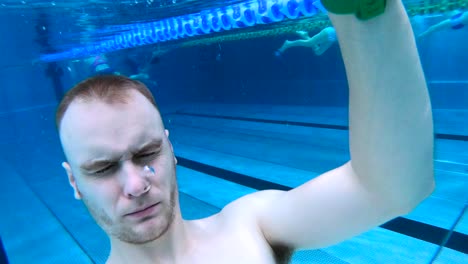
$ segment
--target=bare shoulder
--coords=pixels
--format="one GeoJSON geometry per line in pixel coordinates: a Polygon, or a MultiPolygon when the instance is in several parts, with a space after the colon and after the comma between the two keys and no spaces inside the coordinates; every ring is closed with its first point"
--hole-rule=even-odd
{"type": "Polygon", "coordinates": [[[242,241],[247,241],[244,239],[250,235],[253,242],[248,248],[255,248],[257,252],[263,252],[264,254],[273,258],[275,263],[289,263],[290,260],[294,251],[294,247],[286,244],[273,242],[269,236],[263,230],[261,221],[268,212],[277,201],[282,198],[286,191],[274,190],[265,190],[246,195],[228,204],[219,214],[220,219],[230,227],[238,231],[242,230],[244,234],[242,241]]]}
{"type": "MultiPolygon", "coordinates": [[[[209,256],[213,259],[231,259],[236,260],[236,263],[288,263],[292,256],[293,248],[280,244],[273,244],[269,242],[263,231],[259,222],[259,215],[266,210],[269,204],[277,198],[283,191],[261,191],[246,195],[228,204],[218,213],[209,217],[191,222],[191,228],[193,235],[197,238],[198,256],[209,256]]],[[[217,263],[217,261],[204,261],[204,263],[217,263]]]]}
{"type": "Polygon", "coordinates": [[[257,224],[257,217],[259,213],[281,195],[285,191],[275,190],[266,190],[262,191],[258,191],[241,197],[227,204],[219,213],[200,219],[188,221],[197,226],[205,228],[209,226],[216,226],[220,227],[229,222],[239,222],[240,220],[244,222],[248,221],[253,224],[257,224]]]}
{"type": "Polygon", "coordinates": [[[258,220],[260,215],[284,192],[277,190],[266,190],[252,193],[239,198],[226,205],[220,212],[202,219],[193,220],[187,221],[197,229],[205,230],[213,230],[213,233],[218,233],[224,230],[243,229],[244,231],[248,230],[254,233],[262,233],[258,220]]]}
{"type": "Polygon", "coordinates": [[[277,199],[286,192],[278,190],[263,190],[265,191],[260,191],[249,194],[235,200],[224,207],[220,214],[232,217],[233,216],[238,215],[249,218],[249,217],[256,218],[259,212],[273,203],[275,199],[277,199]]]}
{"type": "Polygon", "coordinates": [[[279,190],[266,190],[252,193],[239,198],[228,204],[218,213],[205,218],[189,221],[196,229],[203,230],[211,230],[213,234],[225,233],[228,230],[248,232],[251,234],[256,234],[266,241],[270,241],[265,237],[260,222],[261,216],[267,214],[266,212],[284,192],[279,190]]]}
{"type": "Polygon", "coordinates": [[[252,193],[239,198],[226,205],[216,217],[219,223],[232,224],[237,225],[241,224],[243,229],[250,229],[251,232],[256,232],[262,235],[263,238],[269,241],[268,237],[265,237],[262,228],[261,220],[268,212],[277,200],[281,198],[285,191],[277,190],[265,190],[252,193]]]}

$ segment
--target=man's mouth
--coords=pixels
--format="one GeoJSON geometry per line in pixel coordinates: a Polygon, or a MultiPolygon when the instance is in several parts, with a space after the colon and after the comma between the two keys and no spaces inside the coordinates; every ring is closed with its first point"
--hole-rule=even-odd
{"type": "Polygon", "coordinates": [[[132,217],[138,217],[136,218],[144,217],[148,216],[156,212],[159,207],[160,203],[156,203],[149,206],[144,207],[140,209],[138,209],[131,213],[125,215],[125,216],[132,217]]]}

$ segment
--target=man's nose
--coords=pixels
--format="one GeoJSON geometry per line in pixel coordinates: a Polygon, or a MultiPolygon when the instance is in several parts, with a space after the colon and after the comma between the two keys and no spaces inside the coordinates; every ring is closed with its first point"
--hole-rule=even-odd
{"type": "Polygon", "coordinates": [[[143,167],[136,165],[129,161],[126,161],[122,166],[122,172],[121,179],[122,183],[123,191],[126,197],[130,198],[135,197],[139,197],[148,192],[151,186],[151,184],[148,178],[144,176],[143,167]]]}

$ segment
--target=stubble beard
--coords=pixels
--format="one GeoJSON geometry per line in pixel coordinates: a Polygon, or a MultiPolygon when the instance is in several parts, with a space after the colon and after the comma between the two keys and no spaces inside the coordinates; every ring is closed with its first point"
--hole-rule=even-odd
{"type": "Polygon", "coordinates": [[[175,215],[175,210],[177,195],[178,194],[176,180],[172,185],[170,195],[169,205],[164,205],[161,209],[161,213],[151,219],[146,220],[155,223],[150,230],[146,228],[142,230],[138,230],[138,226],[134,224],[130,225],[116,221],[109,216],[103,209],[99,209],[92,205],[90,201],[83,196],[82,199],[90,214],[101,228],[110,236],[127,243],[134,244],[144,244],[158,239],[167,233],[174,221],[175,215]]]}

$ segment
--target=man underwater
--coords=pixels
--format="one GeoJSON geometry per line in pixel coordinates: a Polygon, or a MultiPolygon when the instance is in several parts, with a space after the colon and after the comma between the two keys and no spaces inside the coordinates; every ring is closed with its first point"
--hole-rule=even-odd
{"type": "MultiPolygon", "coordinates": [[[[157,105],[151,93],[142,83],[123,76],[106,75],[93,77],[80,83],[67,93],[58,107],[56,121],[67,162],[63,164],[76,198],[83,200],[90,213],[110,238],[111,250],[107,263],[287,263],[294,250],[322,248],[337,243],[373,228],[398,216],[409,213],[434,190],[433,153],[433,126],[430,99],[410,23],[401,0],[387,0],[384,13],[368,20],[360,20],[353,14],[335,14],[330,10],[329,16],[337,34],[346,69],[350,91],[349,104],[350,161],[289,191],[270,190],[253,193],[232,202],[215,215],[202,219],[187,221],[181,215],[176,177],[176,162],[168,132],[164,127],[157,105]]],[[[380,3],[386,0],[375,0],[380,3]]]]}

